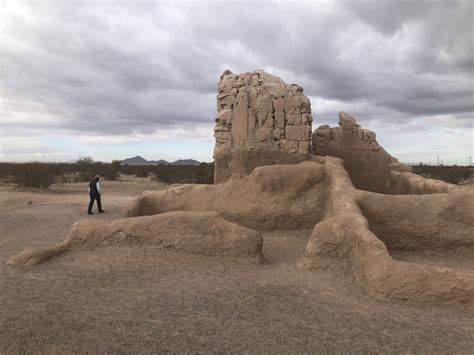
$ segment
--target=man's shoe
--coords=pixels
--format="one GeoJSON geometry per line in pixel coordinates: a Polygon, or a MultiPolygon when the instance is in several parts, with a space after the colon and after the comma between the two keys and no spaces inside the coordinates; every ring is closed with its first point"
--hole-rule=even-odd
{"type": "Polygon", "coordinates": [[[92,212],[88,212],[88,215],[93,215],[93,213],[92,212]]]}
{"type": "Polygon", "coordinates": [[[98,212],[100,213],[104,213],[106,211],[102,210],[100,211],[98,212]]]}

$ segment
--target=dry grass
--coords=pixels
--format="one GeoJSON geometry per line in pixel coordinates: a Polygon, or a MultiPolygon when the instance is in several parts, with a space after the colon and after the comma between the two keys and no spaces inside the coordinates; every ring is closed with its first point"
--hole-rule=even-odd
{"type": "MultiPolygon", "coordinates": [[[[264,265],[250,265],[223,258],[209,258],[170,253],[149,249],[129,249],[109,248],[69,252],[44,264],[28,268],[7,266],[5,261],[21,249],[30,246],[48,246],[62,241],[71,225],[86,216],[88,198],[85,184],[70,184],[53,188],[48,194],[14,190],[9,186],[0,189],[0,353],[22,353],[29,352],[52,353],[63,352],[96,353],[192,352],[340,352],[471,353],[474,348],[474,310],[458,305],[416,305],[369,299],[362,291],[355,287],[347,275],[318,274],[299,269],[295,264],[304,249],[310,231],[270,232],[265,234],[264,253],[268,260],[264,265]]],[[[145,179],[130,178],[124,181],[103,182],[103,202],[107,213],[92,218],[118,218],[122,207],[141,191],[164,187],[145,179]]]]}

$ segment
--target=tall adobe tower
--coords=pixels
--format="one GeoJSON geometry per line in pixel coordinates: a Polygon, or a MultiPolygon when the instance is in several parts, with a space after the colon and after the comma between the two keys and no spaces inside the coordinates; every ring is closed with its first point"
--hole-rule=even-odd
{"type": "Polygon", "coordinates": [[[226,70],[222,75],[218,85],[216,125],[214,131],[216,141],[214,150],[215,168],[215,183],[225,182],[234,174],[248,174],[256,167],[262,165],[297,163],[308,159],[311,151],[311,125],[312,121],[310,101],[303,93],[303,89],[299,86],[294,84],[288,85],[279,78],[260,70],[238,75],[226,70]]]}

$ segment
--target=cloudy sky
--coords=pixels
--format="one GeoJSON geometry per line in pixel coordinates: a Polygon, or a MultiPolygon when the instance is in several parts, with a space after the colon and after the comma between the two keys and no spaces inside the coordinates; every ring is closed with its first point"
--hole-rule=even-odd
{"type": "Polygon", "coordinates": [[[262,69],[279,76],[288,83],[300,83],[312,102],[313,128],[323,124],[337,124],[337,112],[344,110],[357,117],[362,126],[375,131],[379,142],[391,153],[406,162],[435,162],[438,156],[446,164],[465,164],[469,155],[474,156],[474,54],[473,1],[398,1],[226,2],[81,1],[77,0],[43,1],[2,0],[0,24],[1,28],[1,144],[0,161],[68,161],[85,155],[104,162],[139,155],[149,159],[168,159],[190,158],[211,162],[213,144],[212,129],[216,112],[215,101],[217,80],[225,68],[237,73],[262,69]]]}

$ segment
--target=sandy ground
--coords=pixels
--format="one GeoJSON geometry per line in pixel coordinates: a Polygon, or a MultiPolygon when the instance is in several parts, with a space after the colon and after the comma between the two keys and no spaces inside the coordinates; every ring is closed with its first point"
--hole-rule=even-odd
{"type": "MultiPolygon", "coordinates": [[[[15,190],[7,186],[0,187],[0,353],[72,353],[221,352],[296,353],[307,352],[474,353],[474,309],[461,305],[420,305],[370,299],[360,290],[347,275],[308,272],[295,266],[303,252],[310,230],[265,232],[264,251],[267,261],[264,265],[245,264],[234,259],[191,256],[145,248],[123,249],[110,247],[97,250],[75,250],[37,266],[25,268],[5,265],[5,261],[24,247],[49,246],[62,241],[73,223],[85,217],[88,199],[86,183],[53,188],[53,193],[39,193],[15,190]]],[[[102,182],[105,214],[91,216],[102,219],[119,218],[121,207],[143,190],[164,188],[147,180],[130,179],[116,182],[102,182]]],[[[399,258],[410,259],[405,255],[399,258]]]]}

